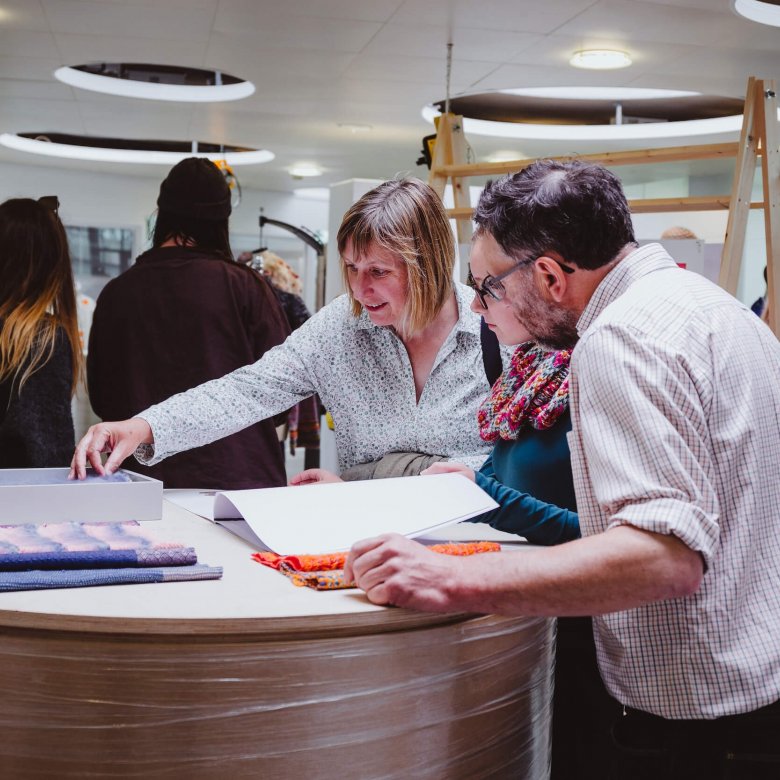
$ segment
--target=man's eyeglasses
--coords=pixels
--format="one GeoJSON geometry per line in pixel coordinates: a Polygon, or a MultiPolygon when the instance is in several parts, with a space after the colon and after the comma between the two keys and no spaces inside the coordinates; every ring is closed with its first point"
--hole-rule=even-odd
{"type": "MultiPolygon", "coordinates": [[[[483,308],[487,309],[487,299],[491,298],[496,301],[502,301],[507,293],[502,281],[515,271],[532,263],[539,258],[533,257],[524,259],[513,266],[506,271],[496,276],[489,275],[484,278],[482,285],[478,285],[475,280],[469,267],[466,284],[474,290],[483,308]]],[[[565,265],[551,257],[567,275],[575,272],[575,269],[565,265]]]]}

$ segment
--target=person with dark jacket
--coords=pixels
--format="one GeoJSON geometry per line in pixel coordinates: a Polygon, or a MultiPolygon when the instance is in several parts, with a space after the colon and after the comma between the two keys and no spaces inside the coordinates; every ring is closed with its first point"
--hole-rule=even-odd
{"type": "MultiPolygon", "coordinates": [[[[141,255],[130,269],[107,284],[98,299],[90,335],[87,370],[90,400],[95,411],[104,421],[129,417],[162,400],[258,360],[269,349],[284,341],[289,332],[288,322],[269,284],[253,271],[233,261],[228,238],[228,219],[231,209],[229,188],[218,168],[206,158],[189,158],[177,164],[161,184],[152,249],[141,255]]],[[[236,489],[281,486],[287,482],[273,419],[266,419],[211,444],[181,453],[155,466],[141,466],[134,460],[124,463],[126,468],[163,480],[166,488],[205,488],[236,489]]]]}
{"type": "Polygon", "coordinates": [[[71,263],[65,231],[56,213],[56,198],[36,200],[26,198],[10,199],[0,205],[0,365],[0,468],[33,468],[67,466],[71,457],[75,437],[70,403],[81,371],[82,361],[71,263]]]}

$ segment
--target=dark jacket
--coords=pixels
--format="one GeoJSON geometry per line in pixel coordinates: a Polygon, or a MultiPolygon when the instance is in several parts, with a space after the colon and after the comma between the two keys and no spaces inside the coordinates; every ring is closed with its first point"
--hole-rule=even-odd
{"type": "MultiPolygon", "coordinates": [[[[289,334],[286,318],[270,286],[253,271],[193,248],[163,247],[145,252],[128,271],[108,283],[98,298],[90,336],[87,368],[90,399],[95,412],[104,420],[123,420],[171,396],[255,361],[289,334]]],[[[123,467],[161,479],[168,488],[212,488],[237,489],[286,485],[284,465],[273,422],[269,419],[206,446],[174,455],[153,467],[144,467],[130,458],[123,467]]]]}
{"type": "Polygon", "coordinates": [[[10,379],[0,382],[0,468],[63,467],[70,464],[74,448],[74,429],[71,410],[72,359],[70,343],[64,331],[60,329],[57,334],[53,353],[45,365],[32,374],[19,392],[17,383],[10,379]]]}

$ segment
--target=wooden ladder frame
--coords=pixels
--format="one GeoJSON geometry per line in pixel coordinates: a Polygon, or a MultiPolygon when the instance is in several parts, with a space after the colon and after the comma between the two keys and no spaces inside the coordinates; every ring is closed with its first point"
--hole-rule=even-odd
{"type": "MultiPolygon", "coordinates": [[[[733,295],[736,293],[742,261],[749,209],[763,209],[766,240],[769,325],[779,337],[780,316],[776,314],[780,296],[780,159],[775,82],[751,77],[748,81],[740,142],[673,147],[584,155],[576,159],[613,166],[736,157],[736,162],[732,192],[725,195],[630,200],[629,205],[633,213],[655,213],[728,209],[729,213],[718,284],[733,295]],[[761,161],[764,201],[751,203],[751,193],[758,157],[761,161]]],[[[500,175],[519,171],[533,163],[535,159],[523,159],[494,163],[468,163],[467,158],[468,145],[463,132],[463,118],[453,114],[444,114],[438,118],[437,132],[428,184],[443,198],[446,184],[452,182],[454,207],[446,211],[456,221],[459,244],[469,243],[472,233],[472,214],[467,181],[470,176],[500,175]]],[[[570,160],[571,155],[551,159],[570,160]]]]}

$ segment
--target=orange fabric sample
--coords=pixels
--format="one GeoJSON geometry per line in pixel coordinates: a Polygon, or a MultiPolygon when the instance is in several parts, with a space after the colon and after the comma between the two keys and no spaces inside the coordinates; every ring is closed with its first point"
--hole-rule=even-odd
{"type": "MultiPolygon", "coordinates": [[[[355,588],[354,582],[344,582],[343,571],[347,556],[347,552],[316,555],[281,556],[270,552],[256,552],[251,556],[255,561],[279,571],[289,578],[296,586],[323,590],[355,588]]],[[[460,556],[501,551],[500,543],[484,542],[448,543],[431,545],[428,549],[437,553],[460,556]]]]}

